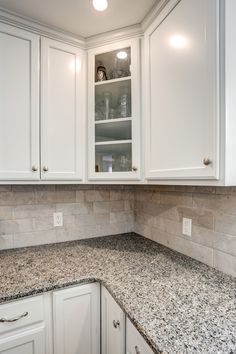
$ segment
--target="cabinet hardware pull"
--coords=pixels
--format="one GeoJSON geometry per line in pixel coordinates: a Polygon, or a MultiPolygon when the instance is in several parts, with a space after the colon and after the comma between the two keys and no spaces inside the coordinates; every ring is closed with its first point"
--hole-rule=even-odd
{"type": "Polygon", "coordinates": [[[114,328],[118,328],[120,325],[119,319],[118,321],[113,320],[113,324],[114,328]]]}
{"type": "Polygon", "coordinates": [[[0,323],[10,323],[15,322],[27,316],[28,316],[29,313],[28,312],[24,312],[23,314],[15,318],[10,319],[4,318],[0,318],[0,323]]]}
{"type": "Polygon", "coordinates": [[[212,162],[209,157],[205,157],[203,160],[203,164],[206,166],[210,165],[212,162]]]}
{"type": "Polygon", "coordinates": [[[133,165],[132,170],[136,172],[138,169],[135,165],[134,167],[133,165]]]}
{"type": "Polygon", "coordinates": [[[139,350],[138,346],[135,346],[135,353],[137,354],[141,354],[140,350],[139,350]]]}
{"type": "Polygon", "coordinates": [[[44,166],[43,169],[44,172],[47,172],[48,171],[48,167],[46,166],[44,166]]]}
{"type": "Polygon", "coordinates": [[[35,172],[39,171],[38,170],[38,168],[37,167],[33,165],[32,167],[32,171],[35,172]]]}

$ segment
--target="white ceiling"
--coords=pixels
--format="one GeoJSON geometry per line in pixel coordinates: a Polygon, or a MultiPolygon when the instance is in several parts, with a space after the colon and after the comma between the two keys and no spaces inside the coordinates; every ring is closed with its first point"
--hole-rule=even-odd
{"type": "Polygon", "coordinates": [[[104,12],[98,12],[93,9],[92,0],[0,0],[0,7],[4,8],[48,25],[54,26],[79,36],[88,37],[101,33],[136,24],[141,22],[147,13],[148,13],[158,0],[108,0],[109,2],[108,9],[104,12]]]}

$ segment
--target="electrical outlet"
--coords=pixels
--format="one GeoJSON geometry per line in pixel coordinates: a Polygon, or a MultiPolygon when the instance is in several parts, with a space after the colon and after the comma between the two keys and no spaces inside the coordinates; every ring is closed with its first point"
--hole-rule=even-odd
{"type": "Polygon", "coordinates": [[[182,231],[183,235],[185,235],[191,237],[192,231],[192,219],[184,218],[183,217],[182,224],[182,231]]]}
{"type": "Polygon", "coordinates": [[[58,212],[53,214],[54,223],[54,227],[58,227],[63,226],[63,214],[62,212],[58,212]]]}

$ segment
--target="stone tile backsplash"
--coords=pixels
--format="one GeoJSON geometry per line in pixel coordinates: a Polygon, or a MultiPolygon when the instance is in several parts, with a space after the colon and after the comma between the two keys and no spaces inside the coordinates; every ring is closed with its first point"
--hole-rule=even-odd
{"type": "Polygon", "coordinates": [[[146,237],[182,253],[216,268],[226,273],[236,276],[236,188],[230,187],[205,187],[171,186],[146,186],[144,187],[136,186],[134,190],[134,231],[146,237]],[[192,218],[192,238],[182,235],[182,217],[192,218]]]}
{"type": "Polygon", "coordinates": [[[89,186],[69,185],[57,185],[17,186],[0,186],[0,249],[21,247],[88,238],[128,232],[133,231],[133,221],[134,215],[133,211],[134,199],[134,194],[132,188],[100,186],[94,187],[93,185],[89,186]],[[63,212],[63,227],[53,227],[53,212],[63,212]]]}
{"type": "Polygon", "coordinates": [[[226,273],[236,276],[236,188],[171,186],[79,185],[53,185],[15,186],[0,186],[0,249],[28,246],[116,234],[134,231],[144,236],[221,270],[226,273]],[[182,217],[192,218],[192,238],[182,235],[182,217]],[[53,214],[56,210],[63,212],[63,227],[53,227],[53,214]]]}

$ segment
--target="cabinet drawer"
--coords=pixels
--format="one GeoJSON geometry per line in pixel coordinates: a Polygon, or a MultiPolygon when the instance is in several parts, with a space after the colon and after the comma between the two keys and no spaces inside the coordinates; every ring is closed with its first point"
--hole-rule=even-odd
{"type": "Polygon", "coordinates": [[[29,325],[41,321],[43,321],[44,317],[43,300],[43,296],[39,296],[30,298],[9,303],[0,305],[0,335],[6,332],[10,331],[15,330],[24,326],[29,325]]]}
{"type": "Polygon", "coordinates": [[[134,326],[128,318],[127,321],[126,326],[127,330],[127,334],[126,339],[127,340],[126,347],[127,347],[126,354],[154,354],[154,353],[134,326]]]}

